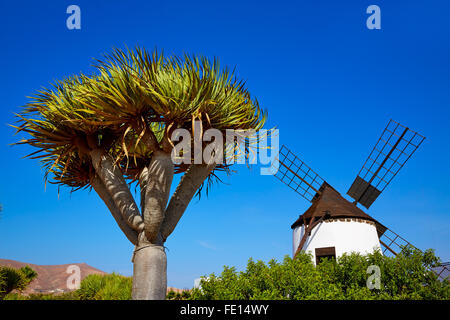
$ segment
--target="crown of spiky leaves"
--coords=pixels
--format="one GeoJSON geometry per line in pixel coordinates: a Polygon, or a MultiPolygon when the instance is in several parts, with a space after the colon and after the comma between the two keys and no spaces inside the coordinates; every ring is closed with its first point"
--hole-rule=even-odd
{"type": "MultiPolygon", "coordinates": [[[[147,165],[152,153],[141,140],[141,136],[134,130],[136,122],[145,123],[154,133],[159,143],[162,142],[164,134],[168,128],[184,128],[192,132],[194,121],[200,120],[205,128],[245,130],[262,128],[266,119],[266,112],[261,110],[256,99],[252,99],[243,82],[238,80],[227,68],[221,69],[218,60],[211,61],[203,57],[185,55],[181,57],[166,57],[156,50],[151,53],[143,49],[137,48],[125,51],[116,49],[101,60],[97,60],[94,66],[98,72],[91,76],[82,74],[57,81],[48,89],[44,89],[31,97],[31,101],[25,105],[23,111],[16,115],[18,119],[17,132],[25,132],[32,136],[21,140],[18,144],[28,144],[38,149],[27,157],[41,159],[46,171],[46,178],[52,172],[52,183],[67,185],[75,189],[88,186],[94,170],[82,146],[87,137],[92,138],[108,152],[113,155],[127,177],[134,179],[142,168],[147,165]]],[[[183,172],[187,166],[179,165],[175,172],[183,172]]],[[[227,165],[219,165],[216,170],[227,169],[227,165]]]]}

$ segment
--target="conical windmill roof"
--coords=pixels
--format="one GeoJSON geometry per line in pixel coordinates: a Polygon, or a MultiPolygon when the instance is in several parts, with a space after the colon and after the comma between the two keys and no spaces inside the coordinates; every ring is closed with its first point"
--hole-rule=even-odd
{"type": "Polygon", "coordinates": [[[304,222],[308,223],[314,214],[314,221],[321,217],[325,220],[329,219],[348,218],[359,219],[367,221],[371,221],[375,223],[379,237],[384,233],[387,228],[359,208],[354,204],[345,199],[341,194],[328,184],[324,182],[319,190],[321,194],[317,194],[312,204],[305,212],[305,213],[298,218],[291,227],[293,229],[304,224],[304,222]]]}

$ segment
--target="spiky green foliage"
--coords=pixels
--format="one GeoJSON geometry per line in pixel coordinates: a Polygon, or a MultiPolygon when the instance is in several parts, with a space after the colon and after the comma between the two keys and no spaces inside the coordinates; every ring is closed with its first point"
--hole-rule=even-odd
{"type": "MultiPolygon", "coordinates": [[[[163,137],[176,128],[183,128],[189,130],[193,136],[194,120],[201,120],[202,129],[215,128],[220,130],[233,129],[260,129],[264,124],[267,114],[261,110],[256,99],[252,98],[243,82],[237,80],[233,73],[226,68],[222,69],[215,58],[212,62],[206,58],[197,56],[167,57],[156,51],[150,53],[143,49],[137,48],[133,50],[123,51],[117,49],[94,64],[97,72],[90,76],[82,74],[55,82],[50,88],[39,91],[17,116],[20,123],[15,127],[18,133],[25,132],[32,137],[24,138],[17,144],[28,144],[39,149],[27,156],[41,159],[46,172],[46,178],[51,173],[52,178],[50,182],[69,186],[75,189],[87,187],[94,171],[84,150],[88,141],[93,141],[113,155],[127,177],[134,179],[143,166],[148,164],[152,153],[142,141],[142,133],[136,128],[147,128],[153,132],[159,144],[163,145],[163,137]]],[[[185,171],[186,167],[181,165],[176,168],[177,173],[185,171]]],[[[217,166],[216,170],[227,169],[226,165],[217,166]]]]}
{"type": "Polygon", "coordinates": [[[89,275],[81,282],[80,289],[77,290],[78,297],[82,300],[131,300],[132,277],[125,277],[114,273],[106,275],[89,275]]]}
{"type": "Polygon", "coordinates": [[[14,290],[20,290],[18,291],[24,290],[29,283],[38,275],[33,269],[28,266],[23,267],[19,269],[14,268],[5,266],[0,266],[0,299],[14,290]]]}

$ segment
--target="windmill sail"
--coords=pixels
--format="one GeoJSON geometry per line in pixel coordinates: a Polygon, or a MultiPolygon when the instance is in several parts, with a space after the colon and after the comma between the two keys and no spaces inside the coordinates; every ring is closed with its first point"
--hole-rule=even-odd
{"type": "MultiPolygon", "coordinates": [[[[383,254],[385,255],[390,254],[395,256],[401,252],[404,247],[410,247],[416,250],[422,251],[403,238],[393,231],[386,228],[382,235],[379,237],[380,243],[383,247],[383,254]]],[[[450,277],[450,263],[448,262],[446,263],[442,263],[435,267],[431,267],[427,269],[434,272],[439,280],[442,281],[450,277]]]]}
{"type": "Polygon", "coordinates": [[[443,281],[450,278],[450,262],[445,262],[436,267],[433,267],[432,270],[437,276],[438,280],[443,281]]]}
{"type": "Polygon", "coordinates": [[[387,228],[385,230],[380,237],[380,244],[384,247],[383,254],[391,253],[392,255],[396,255],[401,252],[402,249],[409,246],[415,249],[420,250],[414,246],[409,242],[399,235],[393,231],[387,228]]]}
{"type": "Polygon", "coordinates": [[[407,161],[417,149],[423,141],[425,137],[396,122],[391,119],[362,167],[347,193],[350,196],[355,200],[355,203],[359,203],[368,209],[381,193],[397,174],[407,161]]]}
{"type": "Polygon", "coordinates": [[[271,164],[278,167],[278,171],[274,176],[287,185],[307,200],[312,202],[314,198],[321,194],[320,188],[325,181],[315,172],[294,154],[285,146],[283,144],[280,150],[278,158],[271,164]]]}

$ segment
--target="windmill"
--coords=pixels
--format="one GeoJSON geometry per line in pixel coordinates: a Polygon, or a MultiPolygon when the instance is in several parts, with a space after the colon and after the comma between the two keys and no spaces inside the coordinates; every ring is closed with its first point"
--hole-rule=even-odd
{"type": "Polygon", "coordinates": [[[426,138],[395,121],[390,120],[362,167],[347,193],[354,201],[353,203],[344,198],[341,194],[287,148],[283,145],[276,160],[272,165],[278,168],[275,176],[312,204],[292,225],[293,233],[293,253],[294,257],[302,250],[312,253],[315,263],[326,257],[338,257],[344,253],[356,252],[366,254],[377,249],[383,250],[383,254],[389,253],[395,255],[405,246],[411,244],[406,240],[357,207],[358,203],[368,209],[389,184],[426,138]]]}

